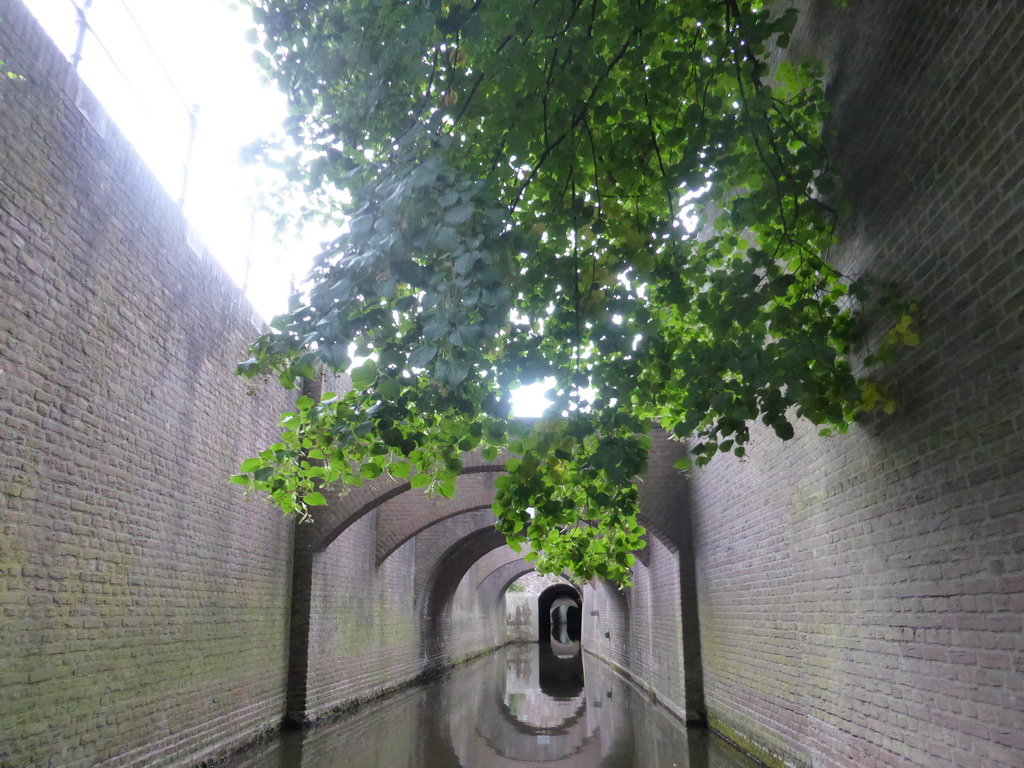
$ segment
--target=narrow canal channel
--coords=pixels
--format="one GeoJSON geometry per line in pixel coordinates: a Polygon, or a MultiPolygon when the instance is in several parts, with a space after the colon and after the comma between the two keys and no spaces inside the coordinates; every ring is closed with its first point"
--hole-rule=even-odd
{"type": "Polygon", "coordinates": [[[303,732],[287,732],[231,761],[230,768],[537,768],[753,768],[760,765],[703,729],[688,728],[600,662],[579,651],[579,644],[543,644],[512,645],[462,666],[432,682],[388,696],[303,732]]]}

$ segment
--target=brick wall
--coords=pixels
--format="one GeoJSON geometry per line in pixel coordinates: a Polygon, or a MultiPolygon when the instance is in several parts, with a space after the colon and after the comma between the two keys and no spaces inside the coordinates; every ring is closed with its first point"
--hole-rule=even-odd
{"type": "Polygon", "coordinates": [[[291,524],[260,501],[248,501],[226,479],[270,434],[251,425],[274,423],[287,398],[275,391],[252,397],[230,369],[255,333],[250,306],[207,253],[190,249],[186,224],[173,204],[79,85],[68,66],[19,3],[0,1],[0,56],[26,80],[0,82],[0,541],[0,764],[7,766],[182,765],[223,751],[280,722],[284,701],[291,524]],[[75,101],[93,116],[86,120],[75,101]]]}
{"type": "Polygon", "coordinates": [[[478,587],[486,574],[479,564],[474,564],[463,577],[451,598],[448,611],[447,634],[445,640],[446,654],[443,661],[448,664],[458,663],[486,651],[507,643],[506,630],[507,624],[503,601],[498,600],[496,595],[478,587]]]}
{"type": "Polygon", "coordinates": [[[298,722],[317,720],[333,711],[410,683],[422,674],[506,643],[504,606],[493,589],[480,589],[495,566],[485,554],[503,543],[495,533],[491,519],[482,526],[479,511],[443,518],[393,551],[379,566],[374,563],[382,509],[363,514],[323,551],[312,555],[309,625],[304,694],[299,696],[288,717],[298,722]]]}
{"type": "Polygon", "coordinates": [[[532,643],[537,642],[539,629],[538,628],[537,601],[536,595],[523,592],[509,592],[505,595],[506,617],[506,636],[510,641],[532,643]]]}
{"type": "Polygon", "coordinates": [[[581,630],[581,645],[584,650],[625,671],[630,671],[631,626],[629,606],[626,595],[606,582],[592,582],[583,587],[583,618],[581,630]]]}
{"type": "Polygon", "coordinates": [[[1024,376],[1024,245],[1023,235],[1024,20],[1017,2],[943,2],[863,0],[843,12],[824,2],[810,4],[795,38],[796,52],[812,52],[825,61],[831,99],[837,104],[835,153],[854,214],[841,225],[838,258],[852,269],[865,269],[898,283],[906,295],[920,298],[921,346],[908,350],[884,375],[900,387],[896,415],[866,418],[845,437],[824,440],[805,428],[787,445],[758,430],[746,462],[720,458],[693,479],[701,630],[708,711],[715,726],[793,765],[979,766],[1024,765],[1024,376]]]}
{"type": "Polygon", "coordinates": [[[635,568],[634,587],[627,592],[630,611],[630,670],[634,676],[647,682],[649,689],[667,707],[685,720],[686,697],[683,667],[682,623],[678,556],[671,548],[664,545],[657,537],[650,536],[649,543],[648,565],[635,568]]]}
{"type": "MultiPolygon", "coordinates": [[[[682,720],[699,721],[703,719],[702,705],[692,706],[692,694],[688,697],[685,663],[683,602],[681,594],[680,563],[678,553],[651,534],[644,564],[638,561],[632,577],[633,586],[620,592],[608,584],[589,584],[584,592],[583,611],[583,647],[590,653],[616,666],[682,720]]],[[[691,664],[699,664],[699,660],[690,659],[691,664]]]]}
{"type": "Polygon", "coordinates": [[[611,585],[600,583],[587,585],[584,592],[583,619],[583,646],[586,651],[617,667],[679,718],[691,722],[703,722],[705,718],[692,538],[691,509],[685,477],[673,465],[685,451],[685,445],[660,434],[654,436],[646,475],[640,485],[640,521],[648,530],[646,549],[640,550],[632,577],[633,586],[620,591],[611,585]]]}
{"type": "Polygon", "coordinates": [[[370,697],[415,677],[421,670],[419,655],[419,629],[413,605],[412,591],[416,549],[412,542],[400,548],[378,569],[373,565],[376,515],[371,513],[354,524],[325,551],[317,556],[314,572],[314,594],[309,652],[310,676],[305,718],[314,719],[339,706],[370,697]]]}

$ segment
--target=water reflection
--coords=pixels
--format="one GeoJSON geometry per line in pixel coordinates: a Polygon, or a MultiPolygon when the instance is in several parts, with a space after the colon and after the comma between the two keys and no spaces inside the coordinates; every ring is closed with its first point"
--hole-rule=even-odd
{"type": "Polygon", "coordinates": [[[551,766],[555,768],[748,768],[757,764],[703,731],[688,730],[600,662],[579,651],[579,643],[513,645],[462,667],[428,685],[401,692],[305,732],[288,733],[230,763],[233,768],[392,768],[501,768],[551,766]]]}

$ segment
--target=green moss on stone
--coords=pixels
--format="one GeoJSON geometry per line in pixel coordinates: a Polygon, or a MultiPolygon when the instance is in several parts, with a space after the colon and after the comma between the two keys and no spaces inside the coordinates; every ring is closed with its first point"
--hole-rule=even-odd
{"type": "Polygon", "coordinates": [[[716,733],[749,755],[770,768],[793,768],[802,764],[786,761],[732,728],[719,718],[708,715],[709,727],[716,733]]]}

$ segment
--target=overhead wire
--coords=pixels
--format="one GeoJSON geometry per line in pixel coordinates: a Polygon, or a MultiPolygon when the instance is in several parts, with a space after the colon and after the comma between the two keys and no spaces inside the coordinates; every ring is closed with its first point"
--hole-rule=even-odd
{"type": "MultiPolygon", "coordinates": [[[[183,205],[189,174],[189,167],[193,144],[195,140],[197,105],[189,103],[179,89],[175,80],[169,71],[138,20],[125,0],[118,0],[121,6],[135,28],[140,38],[188,116],[190,131],[187,154],[183,167],[182,189],[178,205],[183,205]]],[[[68,0],[75,10],[82,34],[88,30],[103,52],[130,92],[145,112],[150,113],[150,107],[135,87],[95,28],[89,23],[86,12],[91,5],[91,0],[87,0],[85,7],[80,6],[76,0],[68,0]]],[[[78,46],[71,62],[76,66],[81,59],[81,36],[78,46]]]]}
{"type": "Polygon", "coordinates": [[[150,53],[181,103],[189,113],[195,111],[195,105],[190,105],[178,88],[173,78],[164,65],[162,60],[157,52],[140,24],[132,12],[125,0],[118,0],[135,27],[150,53]]]}

